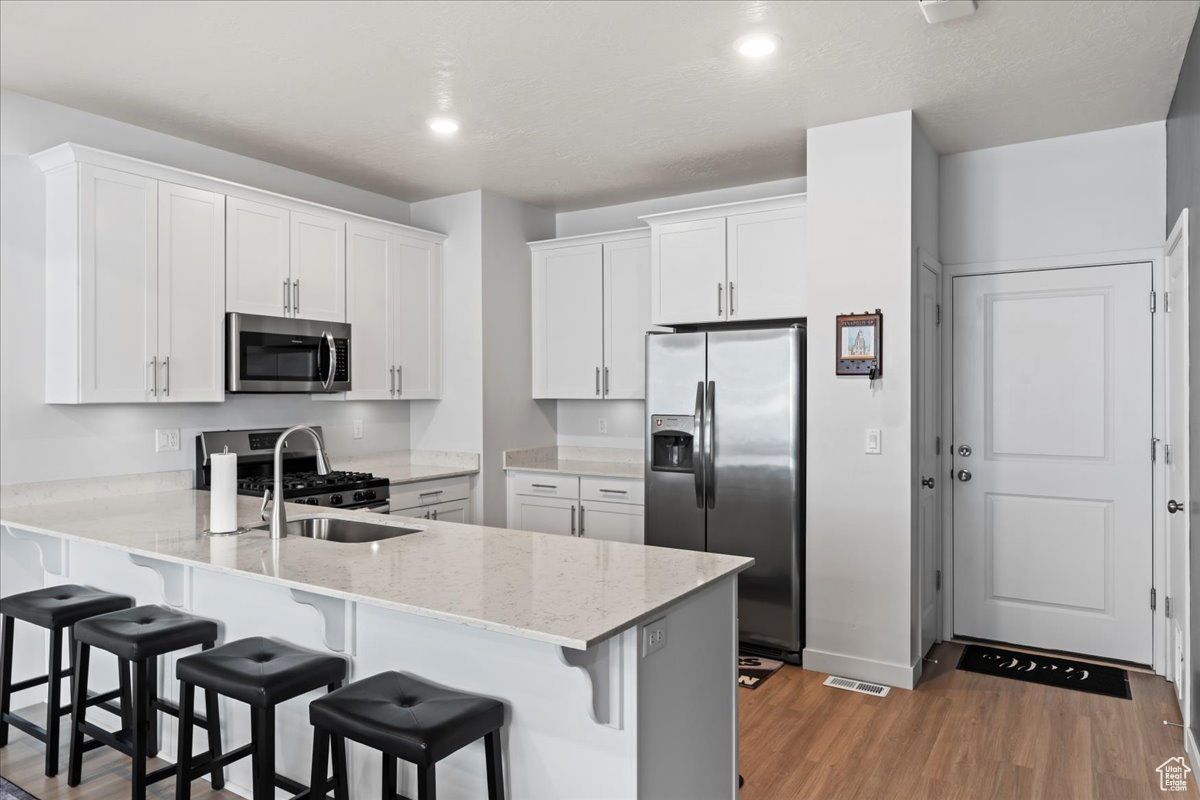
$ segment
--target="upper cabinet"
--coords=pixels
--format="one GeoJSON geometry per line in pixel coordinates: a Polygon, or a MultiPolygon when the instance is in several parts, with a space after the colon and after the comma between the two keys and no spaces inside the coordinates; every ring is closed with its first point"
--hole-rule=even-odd
{"type": "Polygon", "coordinates": [[[228,200],[228,222],[226,276],[226,309],[235,312],[342,322],[346,321],[345,300],[345,222],[333,215],[294,211],[268,203],[232,197],[228,200]]]}
{"type": "Polygon", "coordinates": [[[634,230],[530,243],[532,253],[533,365],[533,397],[563,399],[644,398],[644,337],[650,326],[650,248],[648,231],[634,230]]]}
{"type": "Polygon", "coordinates": [[[807,311],[807,269],[805,258],[806,197],[801,194],[641,217],[651,226],[651,317],[656,325],[675,325],[806,317],[807,311]]]}
{"type": "Polygon", "coordinates": [[[442,243],[444,236],[408,228],[353,222],[347,224],[347,317],[352,327],[351,373],[354,388],[346,394],[347,399],[387,400],[438,399],[442,390],[442,243]]]}

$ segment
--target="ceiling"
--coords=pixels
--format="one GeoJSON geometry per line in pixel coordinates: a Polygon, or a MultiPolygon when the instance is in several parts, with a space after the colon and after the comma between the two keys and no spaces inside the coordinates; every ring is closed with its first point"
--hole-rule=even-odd
{"type": "Polygon", "coordinates": [[[189,2],[6,2],[0,3],[0,86],[410,201],[482,187],[539,205],[568,210],[805,174],[805,129],[912,107],[937,150],[946,153],[1164,119],[1200,2],[981,2],[974,16],[931,27],[914,2],[189,2]],[[733,39],[750,30],[767,30],[783,38],[776,55],[751,64],[732,50],[733,39]],[[438,112],[461,119],[462,131],[450,139],[431,134],[425,120],[438,112]]]}

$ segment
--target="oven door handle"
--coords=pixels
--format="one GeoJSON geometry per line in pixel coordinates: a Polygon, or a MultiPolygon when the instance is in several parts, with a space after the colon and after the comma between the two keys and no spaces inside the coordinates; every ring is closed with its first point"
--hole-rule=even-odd
{"type": "Polygon", "coordinates": [[[365,507],[360,510],[370,513],[390,514],[390,501],[386,501],[376,505],[365,507]]]}
{"type": "Polygon", "coordinates": [[[323,387],[324,391],[328,392],[332,386],[337,370],[337,354],[335,341],[332,335],[329,331],[324,331],[323,336],[329,349],[329,371],[327,377],[323,382],[323,387]]]}

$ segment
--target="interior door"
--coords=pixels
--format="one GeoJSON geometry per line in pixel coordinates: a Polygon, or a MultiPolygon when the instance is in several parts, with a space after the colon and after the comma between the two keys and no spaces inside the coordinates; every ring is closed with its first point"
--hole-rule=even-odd
{"type": "Polygon", "coordinates": [[[956,277],[954,281],[954,564],[955,570],[954,631],[960,635],[1149,664],[1152,656],[1151,387],[1150,263],[956,277]]]}
{"type": "Polygon", "coordinates": [[[228,196],[226,202],[227,218],[226,311],[273,316],[290,316],[292,304],[289,247],[289,210],[266,204],[228,196]]]}
{"type": "Polygon", "coordinates": [[[292,283],[292,316],[304,319],[341,322],[346,321],[345,280],[345,223],[337,217],[307,213],[291,212],[290,217],[290,268],[292,283]]]}
{"type": "Polygon", "coordinates": [[[396,279],[389,259],[390,236],[388,231],[360,223],[349,223],[347,227],[347,320],[351,325],[351,391],[347,392],[347,399],[386,400],[395,398],[395,364],[392,359],[393,325],[392,302],[393,285],[396,279]]]}
{"type": "Polygon", "coordinates": [[[160,399],[169,402],[219,402],[224,400],[225,381],[224,318],[224,287],[225,199],[223,195],[161,181],[158,191],[159,214],[158,261],[158,350],[160,361],[160,399]]]}
{"type": "Polygon", "coordinates": [[[712,219],[652,225],[651,242],[653,270],[651,287],[652,319],[656,325],[669,325],[722,321],[726,319],[727,299],[725,295],[726,265],[726,229],[725,216],[712,219]]]}
{"type": "Polygon", "coordinates": [[[750,320],[804,317],[807,313],[807,274],[804,249],[805,233],[805,206],[728,216],[727,227],[727,302],[728,318],[732,320],[750,320]]]}
{"type": "Polygon", "coordinates": [[[601,373],[604,359],[603,344],[603,260],[601,244],[584,244],[539,251],[533,255],[533,397],[538,398],[594,399],[602,397],[601,373]]]}
{"type": "Polygon", "coordinates": [[[604,357],[603,396],[615,399],[643,399],[645,395],[645,336],[650,327],[650,268],[649,237],[603,244],[604,336],[604,357]]]}
{"type": "Polygon", "coordinates": [[[1168,239],[1165,258],[1166,272],[1166,292],[1163,305],[1166,316],[1166,361],[1167,365],[1166,426],[1164,433],[1164,453],[1168,502],[1166,520],[1168,575],[1167,595],[1169,599],[1167,676],[1174,682],[1186,725],[1190,720],[1189,624],[1190,605],[1189,580],[1190,543],[1189,534],[1189,430],[1188,407],[1190,392],[1188,326],[1188,274],[1189,248],[1186,213],[1168,239]]]}
{"type": "Polygon", "coordinates": [[[157,327],[158,219],[157,180],[84,164],[80,170],[82,212],[80,221],[81,365],[81,402],[125,403],[152,402],[157,398],[157,327]]]}
{"type": "Polygon", "coordinates": [[[403,399],[434,399],[440,397],[442,386],[442,289],[440,254],[440,244],[397,235],[390,239],[395,261],[395,291],[392,298],[393,312],[394,357],[396,364],[396,397],[403,399]]]}
{"type": "Polygon", "coordinates": [[[919,297],[918,410],[918,453],[920,484],[917,488],[919,525],[921,606],[921,655],[927,653],[940,636],[941,627],[940,572],[942,546],[941,535],[941,490],[944,479],[939,466],[939,445],[941,378],[941,351],[939,335],[939,275],[928,265],[923,263],[919,269],[919,297]]]}

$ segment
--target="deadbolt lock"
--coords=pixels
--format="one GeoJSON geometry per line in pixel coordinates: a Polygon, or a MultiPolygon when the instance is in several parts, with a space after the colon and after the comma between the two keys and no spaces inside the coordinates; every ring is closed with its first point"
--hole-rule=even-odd
{"type": "Polygon", "coordinates": [[[962,457],[969,457],[972,453],[972,449],[969,445],[963,444],[958,447],[958,454],[962,457]]]}

